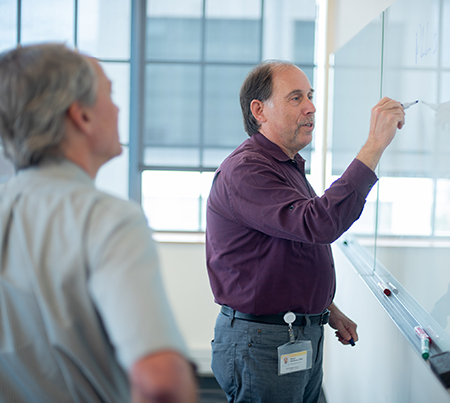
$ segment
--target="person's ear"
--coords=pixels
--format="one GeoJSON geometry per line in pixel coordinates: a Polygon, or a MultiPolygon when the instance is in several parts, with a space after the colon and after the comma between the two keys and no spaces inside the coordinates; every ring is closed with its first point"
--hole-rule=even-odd
{"type": "Polygon", "coordinates": [[[253,115],[256,120],[262,123],[267,121],[267,120],[264,114],[264,103],[259,100],[253,99],[250,105],[250,109],[253,115]]]}
{"type": "Polygon", "coordinates": [[[90,133],[91,119],[91,115],[89,109],[77,102],[73,102],[70,106],[67,112],[67,115],[69,119],[75,127],[82,132],[88,134],[90,133]]]}

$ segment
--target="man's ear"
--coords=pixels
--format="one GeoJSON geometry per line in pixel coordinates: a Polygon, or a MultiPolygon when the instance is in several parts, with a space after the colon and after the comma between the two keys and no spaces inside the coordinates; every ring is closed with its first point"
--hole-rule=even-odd
{"type": "Polygon", "coordinates": [[[256,120],[262,123],[267,121],[266,117],[264,115],[264,103],[260,101],[255,99],[251,101],[250,108],[250,109],[253,115],[256,120]]]}
{"type": "Polygon", "coordinates": [[[73,102],[70,106],[67,112],[67,115],[69,119],[76,128],[84,133],[89,134],[90,132],[90,125],[91,121],[90,112],[87,107],[85,107],[77,102],[73,102]]]}

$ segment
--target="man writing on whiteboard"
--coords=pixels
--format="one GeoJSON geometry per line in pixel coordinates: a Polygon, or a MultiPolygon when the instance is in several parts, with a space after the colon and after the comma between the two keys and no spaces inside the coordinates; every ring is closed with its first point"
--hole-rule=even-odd
{"type": "Polygon", "coordinates": [[[344,173],[321,197],[317,196],[305,177],[304,159],[297,153],[311,142],[314,122],[313,90],[305,73],[289,62],[270,61],[256,66],[248,75],[241,88],[240,97],[245,129],[250,136],[221,165],[215,175],[207,207],[206,254],[209,277],[215,299],[222,307],[216,323],[212,363],[214,374],[231,402],[317,402],[320,396],[322,376],[323,325],[329,323],[341,343],[348,344],[358,340],[356,325],[333,304],[335,289],[335,271],[330,245],[359,218],[369,191],[377,180],[374,171],[382,154],[404,122],[404,112],[400,103],[384,97],[373,109],[369,135],[364,146],[344,173]]]}

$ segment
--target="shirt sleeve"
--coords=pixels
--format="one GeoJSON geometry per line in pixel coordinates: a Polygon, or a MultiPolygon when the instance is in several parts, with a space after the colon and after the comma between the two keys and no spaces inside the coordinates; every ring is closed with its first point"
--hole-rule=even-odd
{"type": "Polygon", "coordinates": [[[226,191],[234,221],[262,232],[267,235],[307,243],[329,244],[333,242],[359,218],[370,190],[377,180],[376,175],[360,161],[355,159],[340,178],[333,183],[325,192],[323,196],[316,196],[306,183],[306,179],[298,172],[298,181],[295,185],[286,177],[285,172],[264,157],[252,156],[241,161],[221,179],[225,182],[226,191]]]}
{"type": "Polygon", "coordinates": [[[88,264],[90,268],[89,290],[121,365],[127,370],[139,359],[150,353],[163,349],[175,349],[186,355],[186,349],[176,325],[164,288],[154,241],[144,215],[139,206],[124,201],[105,199],[94,208],[87,233],[88,264]]]}

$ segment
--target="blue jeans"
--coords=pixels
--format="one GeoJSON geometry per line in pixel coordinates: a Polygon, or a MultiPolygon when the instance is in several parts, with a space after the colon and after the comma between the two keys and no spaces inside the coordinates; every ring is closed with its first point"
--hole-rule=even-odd
{"type": "Polygon", "coordinates": [[[317,403],[320,396],[322,380],[323,334],[323,326],[316,325],[301,327],[294,327],[294,334],[297,340],[311,340],[313,349],[312,365],[311,369],[278,376],[278,354],[277,347],[289,342],[288,326],[257,323],[228,317],[220,313],[216,321],[215,332],[215,337],[212,343],[212,370],[219,384],[226,394],[228,402],[257,403],[317,403]]]}

